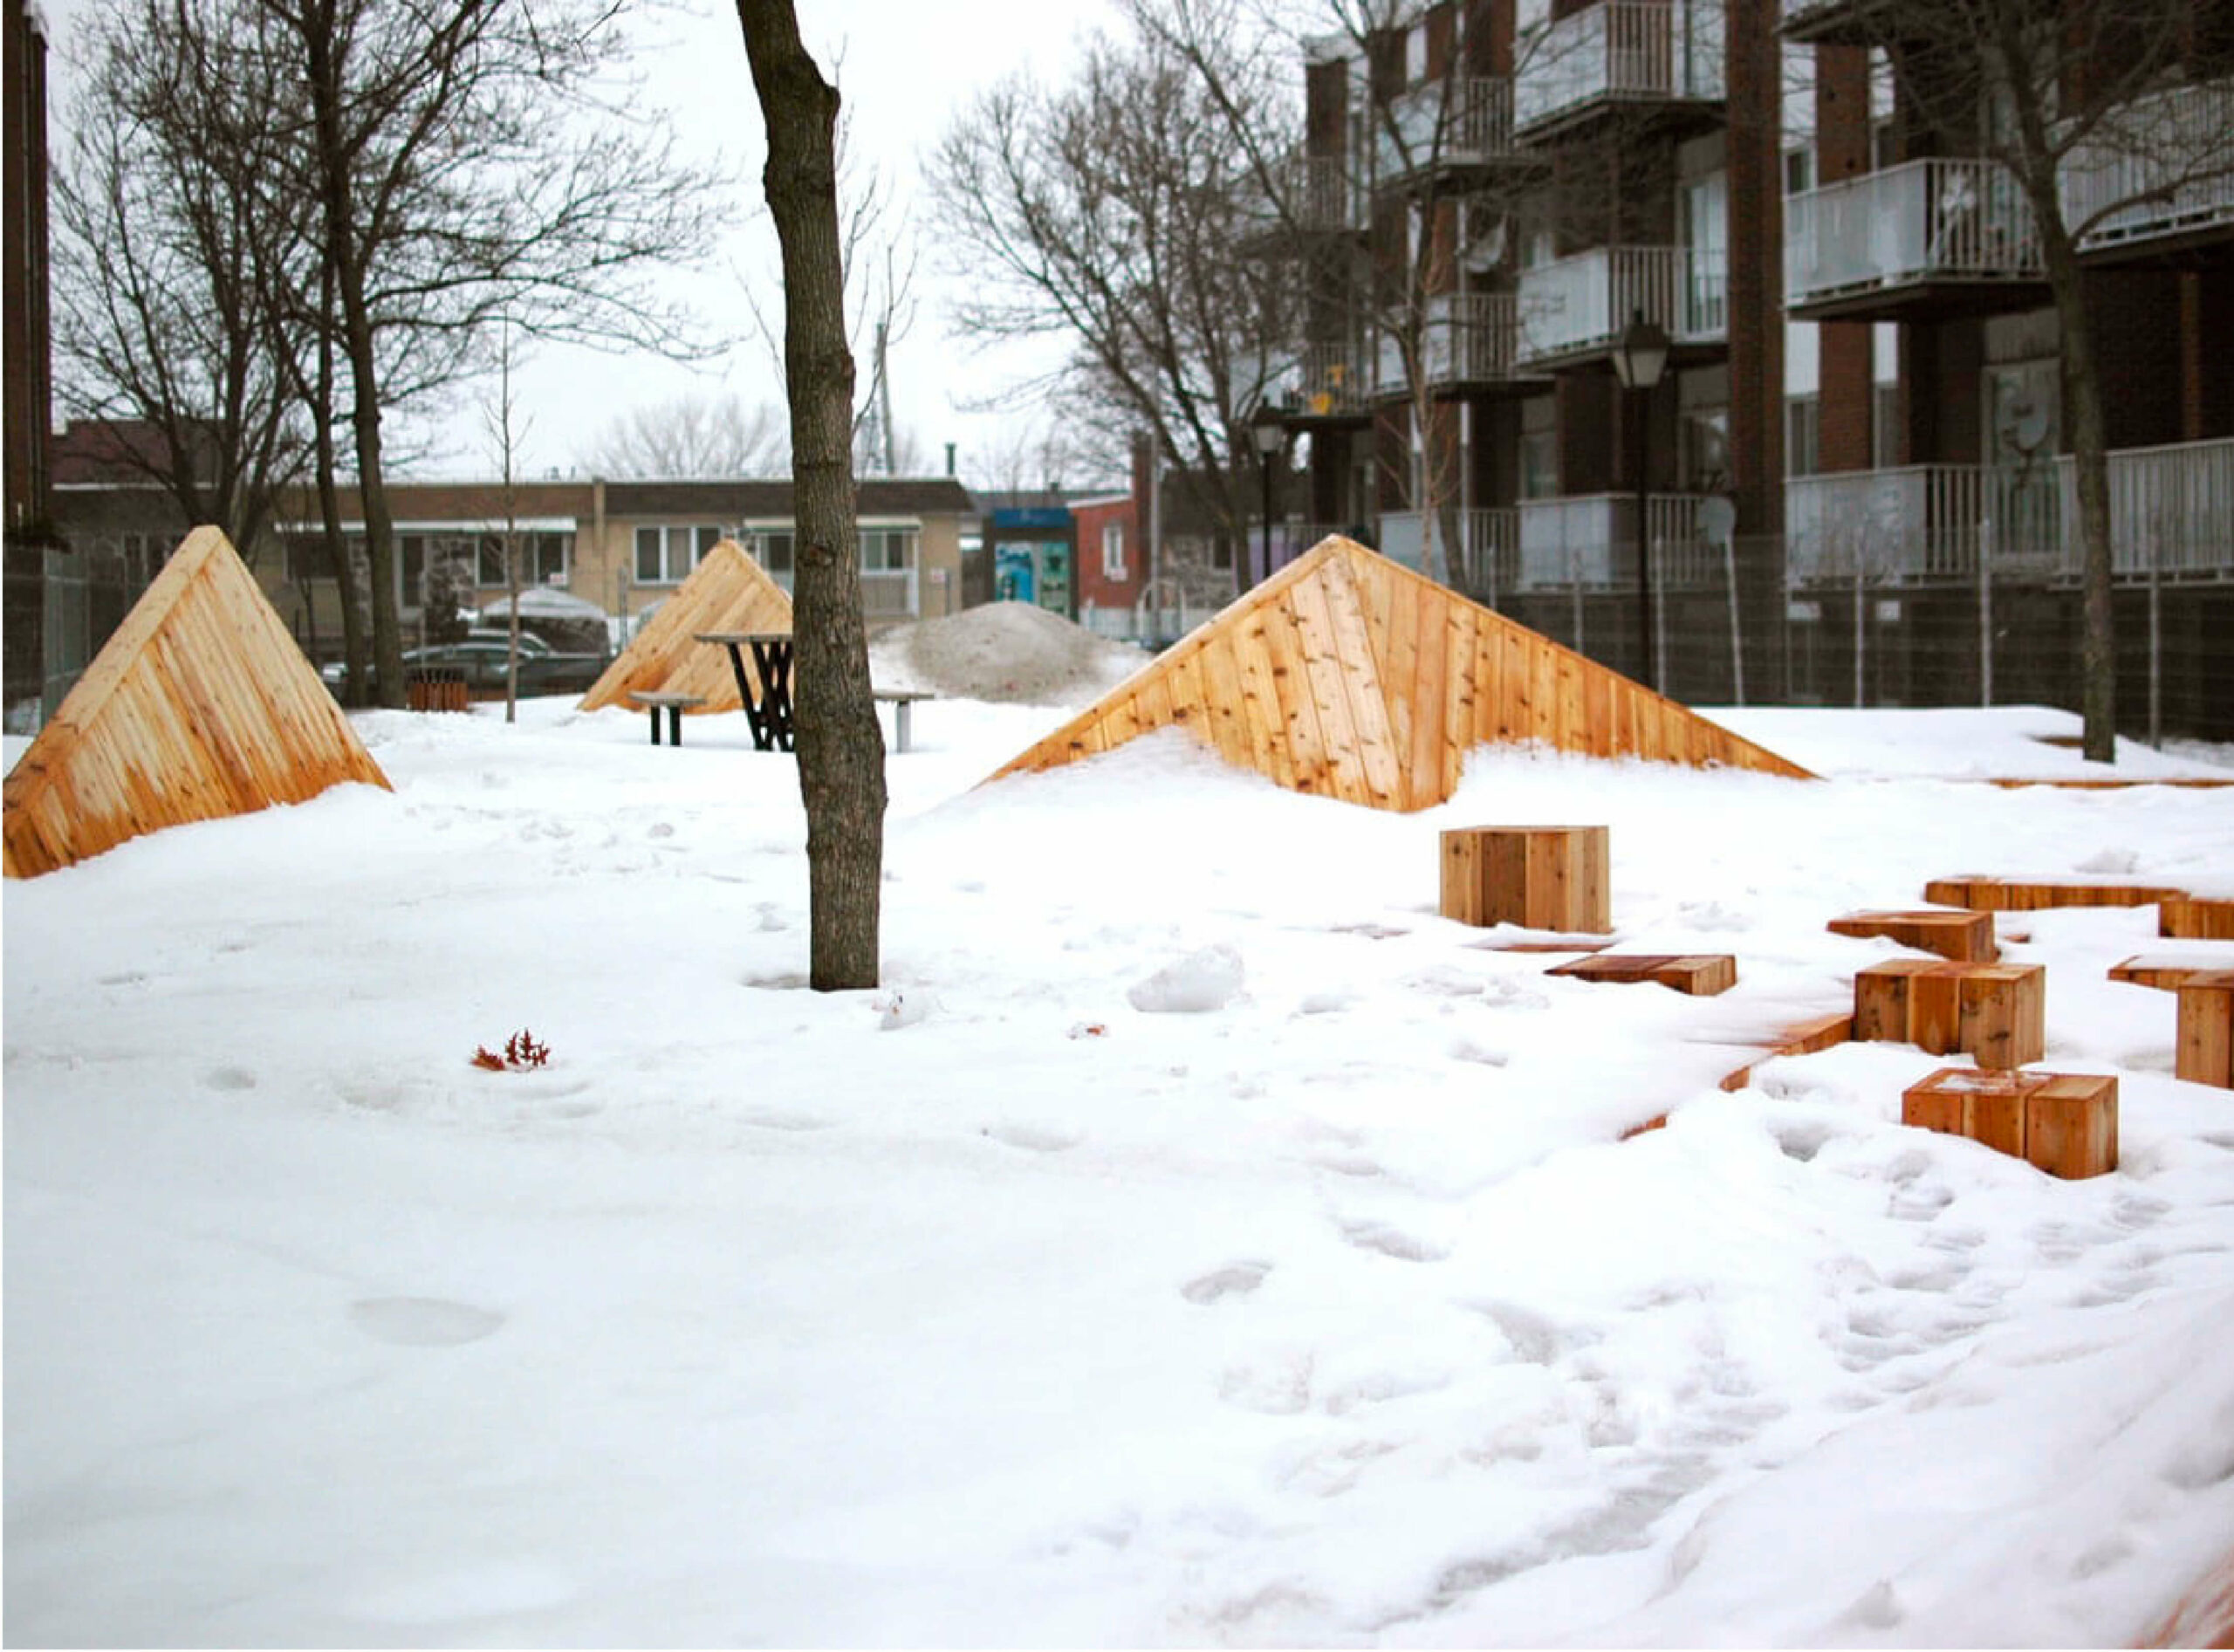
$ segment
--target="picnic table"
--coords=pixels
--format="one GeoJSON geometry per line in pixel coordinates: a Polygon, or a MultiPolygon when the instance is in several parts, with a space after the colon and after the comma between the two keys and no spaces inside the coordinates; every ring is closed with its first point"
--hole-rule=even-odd
{"type": "Polygon", "coordinates": [[[792,751],[794,724],[791,688],[794,641],[791,633],[713,633],[693,634],[696,641],[726,648],[757,750],[792,751]],[[747,674],[744,655],[749,648],[755,672],[747,674]],[[754,693],[754,675],[762,686],[760,694],[754,693]]]}

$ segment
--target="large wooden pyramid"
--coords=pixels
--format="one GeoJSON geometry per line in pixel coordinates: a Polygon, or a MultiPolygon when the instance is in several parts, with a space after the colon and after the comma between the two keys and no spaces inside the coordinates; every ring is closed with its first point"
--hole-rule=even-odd
{"type": "Polygon", "coordinates": [[[1335,535],[1226,608],[1077,716],[1009,763],[996,776],[1052,767],[1118,746],[1141,733],[1170,724],[1188,729],[1228,759],[1296,790],[1391,810],[1415,811],[1446,801],[1456,788],[1464,756],[1477,745],[1536,741],[1566,751],[1748,769],[1806,778],[1808,772],[1609,669],[1346,538],[1335,535]]]}
{"type": "Polygon", "coordinates": [[[781,633],[792,628],[791,598],[736,541],[724,538],[709,550],[696,567],[661,604],[626,649],[608,666],[579,703],[583,711],[627,703],[627,695],[638,690],[662,690],[702,696],[706,704],[696,709],[708,713],[743,709],[737,682],[725,649],[695,641],[700,633],[781,633]]]}
{"type": "Polygon", "coordinates": [[[389,784],[222,531],[206,525],[189,533],[4,780],[4,874],[30,877],[73,863],[163,826],[253,812],[275,803],[303,801],[342,781],[389,784]]]}

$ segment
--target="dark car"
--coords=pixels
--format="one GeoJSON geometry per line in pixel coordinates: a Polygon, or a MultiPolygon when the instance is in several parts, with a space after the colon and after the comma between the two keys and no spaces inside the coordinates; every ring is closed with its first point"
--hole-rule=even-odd
{"type": "MultiPolygon", "coordinates": [[[[402,659],[407,673],[428,667],[463,671],[469,694],[502,695],[506,685],[508,641],[505,632],[476,628],[463,641],[406,651],[402,659]]],[[[519,692],[522,696],[586,691],[596,680],[609,661],[602,655],[560,653],[540,638],[524,631],[519,639],[519,692]]],[[[347,664],[337,661],[322,668],[321,677],[337,693],[347,684],[347,664]]]]}

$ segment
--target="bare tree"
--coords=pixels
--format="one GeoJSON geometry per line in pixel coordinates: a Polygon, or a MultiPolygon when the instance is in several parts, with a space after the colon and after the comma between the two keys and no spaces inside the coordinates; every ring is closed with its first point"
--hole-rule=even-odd
{"type": "Polygon", "coordinates": [[[738,0],[738,11],[768,143],[763,185],[779,240],[784,276],[785,378],[791,416],[797,533],[794,597],[798,764],[808,826],[812,987],[819,991],[875,986],[878,981],[882,833],[886,797],[883,744],[872,697],[861,603],[852,454],[854,372],[845,319],[845,276],[839,210],[836,132],[841,100],[803,45],[791,0],[738,0]]]}
{"type": "Polygon", "coordinates": [[[1247,416],[1269,390],[1280,365],[1267,346],[1287,332],[1292,312],[1292,274],[1280,262],[1243,256],[1267,224],[1260,179],[1242,131],[1254,122],[1293,133],[1285,85],[1256,59],[1221,56],[1216,86],[1168,38],[1137,27],[1127,37],[1088,41],[1067,81],[1052,87],[1015,77],[979,95],[949,127],[929,167],[939,241],[970,291],[954,315],[959,332],[985,346],[1041,338],[1068,342],[1072,358],[1046,378],[1018,387],[1016,401],[1059,399],[1066,421],[1121,467],[1134,432],[1147,428],[1183,466],[1182,483],[1222,533],[1237,541],[1252,512],[1253,479],[1240,465],[1247,416]]]}
{"type": "Polygon", "coordinates": [[[2011,239],[2035,236],[2060,331],[2063,432],[2071,451],[2083,555],[2083,631],[2080,667],[2085,756],[2094,761],[2114,761],[2115,672],[2107,438],[2096,324],[2083,257],[2091,236],[2127,216],[2173,202],[2234,173],[2234,98],[2224,79],[2230,66],[2223,10],[2206,0],[2092,0],[2086,5],[2048,4],[2048,0],[1850,0],[1846,38],[1868,43],[1888,55],[1909,153],[1969,155],[1999,162],[2016,199],[1978,203],[2011,239]]]}
{"type": "Polygon", "coordinates": [[[301,319],[280,296],[283,272],[302,263],[312,226],[304,211],[267,198],[260,129],[276,93],[270,63],[243,45],[223,0],[119,0],[88,15],[83,45],[89,71],[76,96],[69,162],[54,175],[58,340],[67,407],[82,416],[138,427],[113,442],[108,457],[166,487],[189,523],[216,523],[245,557],[253,558],[280,496],[304,468],[310,443],[290,369],[307,339],[301,319]],[[196,27],[176,26],[182,14],[204,20],[196,27]]]}
{"type": "Polygon", "coordinates": [[[497,385],[483,408],[484,428],[498,462],[500,495],[504,511],[503,554],[507,597],[508,619],[505,717],[508,723],[517,722],[521,619],[521,543],[517,526],[518,491],[516,465],[517,449],[532,421],[523,421],[517,409],[511,385],[512,346],[509,321],[500,329],[497,385]]]}
{"type": "Polygon", "coordinates": [[[782,413],[764,402],[747,406],[741,396],[732,394],[713,397],[685,395],[631,409],[615,418],[582,459],[593,474],[622,478],[697,478],[776,475],[783,470],[788,457],[782,413]]]}

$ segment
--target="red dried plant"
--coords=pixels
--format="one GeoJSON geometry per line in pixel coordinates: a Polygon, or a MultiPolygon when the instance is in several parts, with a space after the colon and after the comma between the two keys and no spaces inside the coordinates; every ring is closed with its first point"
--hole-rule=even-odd
{"type": "Polygon", "coordinates": [[[546,1065],[550,1052],[547,1044],[538,1043],[528,1030],[524,1029],[506,1040],[502,1056],[478,1045],[470,1062],[474,1066],[491,1071],[527,1071],[546,1065]]]}

